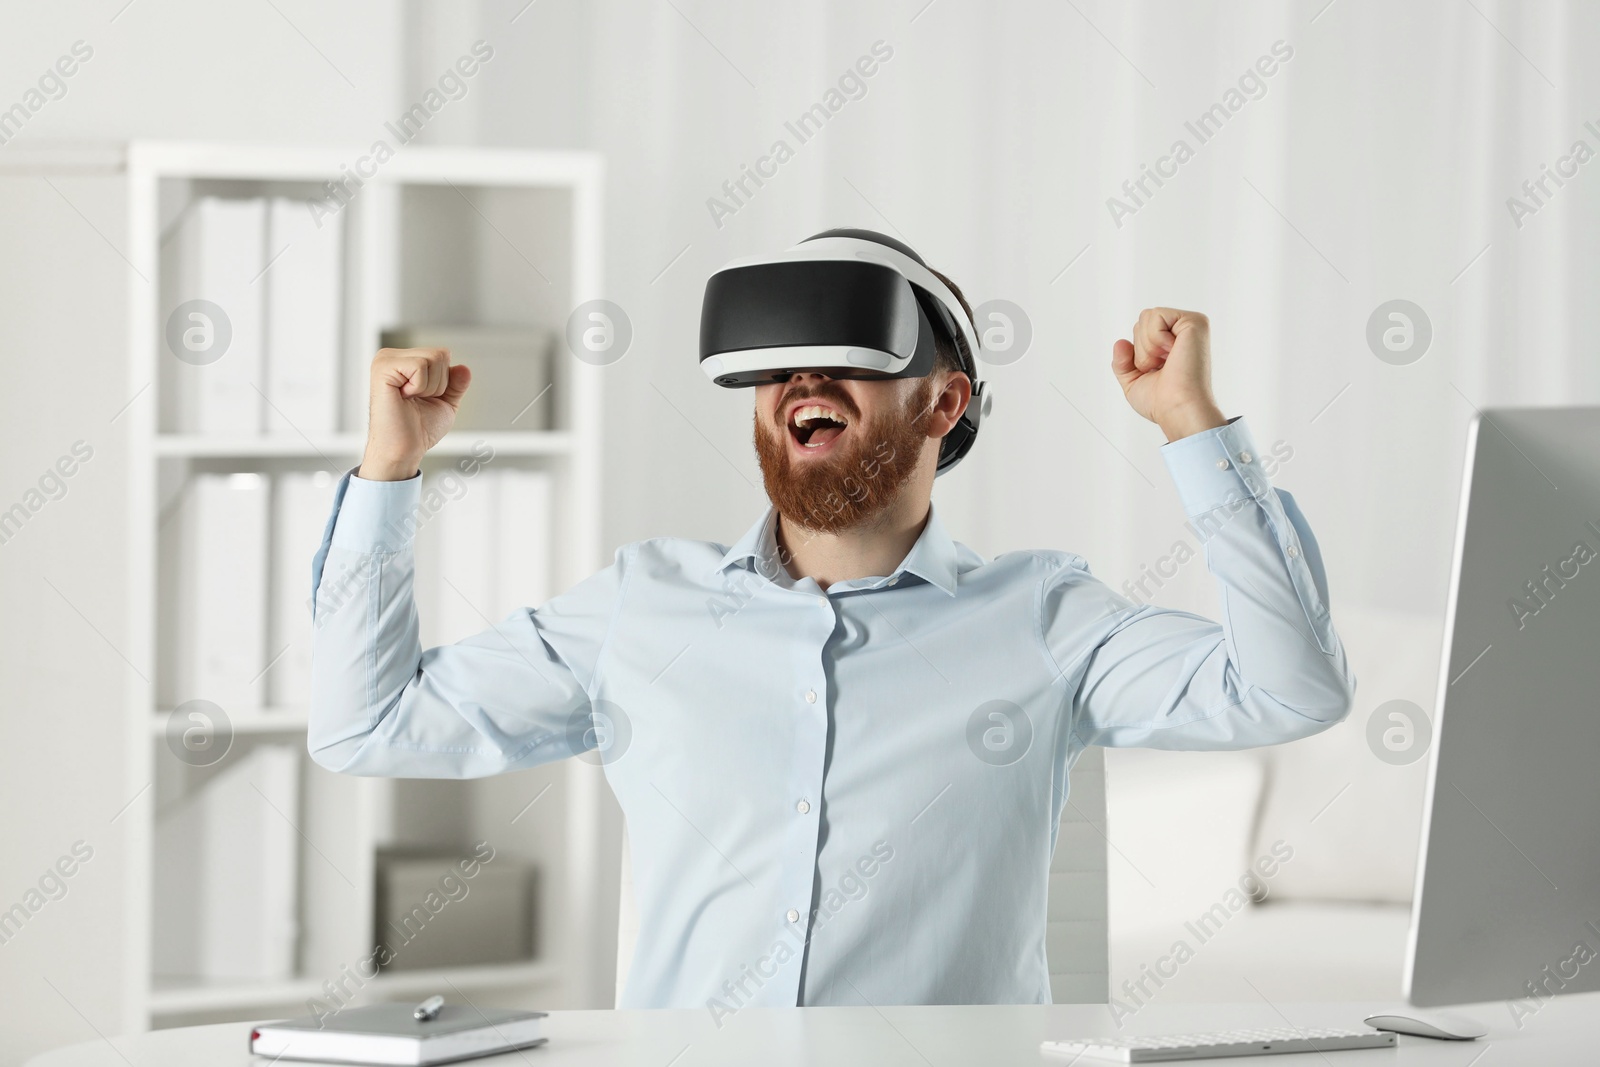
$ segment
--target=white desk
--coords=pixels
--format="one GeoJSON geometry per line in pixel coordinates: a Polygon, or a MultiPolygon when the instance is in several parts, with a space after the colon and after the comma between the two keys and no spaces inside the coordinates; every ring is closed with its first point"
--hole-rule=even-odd
{"type": "MultiPolygon", "coordinates": [[[[573,1065],[677,1067],[825,1064],[829,1067],[911,1067],[1022,1064],[1038,1067],[1069,1062],[1039,1053],[1041,1039],[1117,1032],[1106,1007],[1055,1004],[1051,1006],[863,1007],[745,1010],[717,1027],[705,1010],[619,1011],[556,1011],[547,1020],[547,1046],[469,1062],[484,1067],[566,1067],[573,1065]]],[[[1207,1062],[1352,1067],[1409,1065],[1505,1067],[1560,1067],[1600,1062],[1600,993],[1556,998],[1517,1029],[1505,1004],[1484,1004],[1465,1010],[1489,1028],[1489,1036],[1474,1042],[1443,1042],[1401,1035],[1397,1048],[1260,1057],[1207,1062]]],[[[25,1067],[262,1067],[269,1062],[245,1051],[249,1023],[235,1023],[165,1031],[69,1046],[32,1059],[25,1067]]],[[[1193,1032],[1250,1026],[1360,1026],[1362,1017],[1389,1004],[1161,1004],[1157,999],[1124,1023],[1123,1033],[1193,1032]]]]}

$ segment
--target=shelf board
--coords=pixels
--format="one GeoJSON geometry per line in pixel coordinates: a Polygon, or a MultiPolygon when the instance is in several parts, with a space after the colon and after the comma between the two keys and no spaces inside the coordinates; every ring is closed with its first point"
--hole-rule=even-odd
{"type": "MultiPolygon", "coordinates": [[[[185,984],[154,983],[149,995],[150,1013],[160,1016],[191,1012],[269,1007],[325,997],[322,978],[301,978],[269,982],[209,982],[185,984]]],[[[478,989],[513,987],[553,980],[560,976],[556,965],[536,960],[526,962],[405,971],[383,972],[363,985],[359,992],[388,996],[406,996],[447,990],[453,985],[478,989]]]]}
{"type": "MultiPolygon", "coordinates": [[[[155,437],[154,450],[158,456],[198,458],[226,458],[333,457],[359,459],[365,448],[365,434],[341,433],[310,438],[286,435],[280,436],[222,437],[210,435],[160,434],[155,437]]],[[[449,434],[428,452],[435,456],[465,456],[480,443],[488,444],[497,456],[565,455],[572,450],[573,436],[565,431],[478,431],[465,430],[449,434]]]]}
{"type": "MultiPolygon", "coordinates": [[[[253,709],[228,713],[229,723],[235,735],[303,732],[307,729],[308,717],[307,709],[300,707],[253,709]]],[[[151,732],[158,736],[165,732],[166,726],[173,709],[159,709],[150,718],[151,732]]]]}
{"type": "MultiPolygon", "coordinates": [[[[361,143],[314,147],[241,142],[134,141],[126,148],[129,168],[155,177],[266,181],[308,181],[318,183],[339,179],[353,160],[367,153],[369,145],[361,143]]],[[[395,155],[367,182],[562,187],[580,190],[599,185],[603,170],[603,159],[596,153],[577,150],[522,149],[439,146],[415,146],[395,155]]]]}

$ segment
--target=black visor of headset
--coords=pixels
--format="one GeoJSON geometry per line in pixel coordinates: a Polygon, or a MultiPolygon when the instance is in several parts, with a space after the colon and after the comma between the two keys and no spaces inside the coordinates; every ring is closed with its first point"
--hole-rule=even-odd
{"type": "Polygon", "coordinates": [[[964,343],[953,346],[974,390],[965,412],[944,438],[936,474],[945,473],[969,451],[992,400],[976,364],[977,337],[957,297],[906,244],[872,231],[842,228],[821,233],[777,255],[734,260],[713,274],[706,285],[700,325],[700,366],[711,382],[734,389],[783,381],[796,372],[815,370],[835,378],[886,379],[927,376],[934,368],[936,331],[964,343]]]}

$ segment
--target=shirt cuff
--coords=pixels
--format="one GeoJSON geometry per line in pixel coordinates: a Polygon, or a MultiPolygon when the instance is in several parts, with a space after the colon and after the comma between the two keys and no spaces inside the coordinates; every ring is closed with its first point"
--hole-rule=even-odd
{"type": "Polygon", "coordinates": [[[1270,482],[1260,465],[1260,456],[1247,425],[1239,415],[1222,426],[1187,436],[1163,445],[1161,451],[1187,514],[1194,517],[1231,504],[1236,510],[1240,502],[1248,498],[1261,499],[1271,490],[1270,482]]]}
{"type": "Polygon", "coordinates": [[[337,495],[335,523],[330,543],[336,547],[361,553],[397,551],[411,546],[415,535],[421,494],[421,472],[408,479],[395,481],[366,480],[356,476],[356,467],[347,473],[337,495]]]}

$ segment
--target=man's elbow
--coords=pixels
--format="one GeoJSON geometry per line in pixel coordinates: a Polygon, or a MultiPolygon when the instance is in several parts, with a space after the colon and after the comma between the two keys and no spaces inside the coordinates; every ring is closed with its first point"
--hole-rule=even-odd
{"type": "Polygon", "coordinates": [[[1346,688],[1330,699],[1318,715],[1319,720],[1330,727],[1343,722],[1348,718],[1354,706],[1354,695],[1352,690],[1346,688]]]}
{"type": "Polygon", "coordinates": [[[344,773],[349,761],[349,754],[345,745],[331,742],[317,735],[315,731],[307,730],[307,752],[312,761],[320,767],[334,773],[344,773]]]}
{"type": "Polygon", "coordinates": [[[1313,691],[1298,709],[1303,715],[1321,724],[1323,728],[1333,726],[1347,719],[1354,706],[1356,678],[1342,658],[1338,661],[1327,661],[1316,679],[1313,691]]]}
{"type": "Polygon", "coordinates": [[[1276,724],[1272,730],[1274,739],[1268,743],[1282,743],[1306,738],[1323,732],[1348,719],[1354,704],[1355,678],[1342,664],[1328,663],[1323,669],[1307,672],[1296,677],[1293,685],[1281,684],[1271,690],[1259,690],[1260,696],[1265,702],[1263,714],[1276,724]]]}
{"type": "Polygon", "coordinates": [[[333,773],[363,776],[382,776],[386,771],[374,768],[374,738],[379,735],[383,723],[390,721],[401,701],[401,694],[397,694],[374,716],[352,696],[327,693],[310,698],[308,710],[307,751],[314,764],[333,773]]]}
{"type": "Polygon", "coordinates": [[[306,740],[307,754],[317,766],[334,773],[352,773],[351,768],[367,738],[371,736],[371,730],[354,727],[340,716],[329,711],[323,702],[314,697],[310,702],[306,740]]]}

